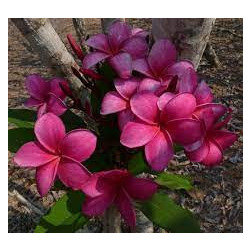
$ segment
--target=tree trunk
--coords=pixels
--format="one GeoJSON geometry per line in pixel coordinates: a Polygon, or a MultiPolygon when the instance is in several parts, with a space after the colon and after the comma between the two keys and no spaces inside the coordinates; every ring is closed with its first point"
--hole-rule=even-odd
{"type": "Polygon", "coordinates": [[[108,30],[108,28],[113,22],[120,20],[125,22],[125,18],[102,18],[101,21],[102,29],[106,34],[108,30]]]}
{"type": "Polygon", "coordinates": [[[187,59],[192,61],[196,69],[198,66],[204,51],[209,38],[210,33],[214,24],[215,18],[180,18],[161,19],[155,18],[157,19],[152,19],[152,32],[155,40],[158,39],[167,38],[171,40],[176,46],[179,55],[179,59],[187,59]]]}
{"type": "Polygon", "coordinates": [[[76,76],[72,73],[72,67],[79,70],[79,67],[75,61],[73,57],[67,50],[64,44],[52,26],[48,19],[36,18],[19,18],[15,19],[11,19],[16,26],[21,32],[28,41],[33,49],[40,55],[41,60],[51,67],[55,68],[57,70],[67,79],[72,90],[75,96],[80,99],[82,104],[85,104],[88,96],[89,91],[76,76]]]}
{"type": "Polygon", "coordinates": [[[103,218],[103,233],[121,233],[121,218],[120,214],[115,206],[110,206],[106,211],[103,218]]]}

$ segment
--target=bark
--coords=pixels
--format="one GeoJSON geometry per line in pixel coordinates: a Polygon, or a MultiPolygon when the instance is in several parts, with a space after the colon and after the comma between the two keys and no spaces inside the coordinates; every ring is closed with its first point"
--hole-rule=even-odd
{"type": "Polygon", "coordinates": [[[84,18],[74,18],[72,19],[74,27],[76,31],[77,36],[80,42],[83,40],[81,39],[86,39],[87,33],[86,26],[84,18]]]}
{"type": "Polygon", "coordinates": [[[79,70],[79,67],[75,61],[73,57],[67,50],[64,44],[52,26],[48,19],[36,18],[19,18],[15,19],[12,19],[13,22],[23,35],[28,41],[31,47],[39,54],[42,61],[50,67],[55,68],[64,78],[68,80],[71,89],[76,97],[80,99],[83,106],[88,98],[89,90],[85,87],[81,81],[72,73],[72,67],[79,70]]]}
{"type": "Polygon", "coordinates": [[[106,34],[108,30],[108,28],[109,26],[116,21],[120,20],[125,22],[125,18],[102,18],[101,21],[102,29],[106,34]]]}
{"type": "Polygon", "coordinates": [[[204,55],[207,60],[213,65],[218,68],[222,67],[221,66],[221,64],[217,55],[210,42],[208,42],[206,46],[206,48],[204,52],[204,55]]]}
{"type": "Polygon", "coordinates": [[[120,214],[116,208],[115,206],[110,206],[106,211],[103,218],[103,233],[121,233],[121,218],[120,214]]]}
{"type": "Polygon", "coordinates": [[[207,43],[209,39],[210,33],[214,24],[215,18],[180,18],[161,19],[155,18],[157,19],[152,19],[152,32],[155,40],[165,38],[171,39],[176,46],[179,55],[179,59],[187,59],[192,61],[196,69],[198,66],[204,51],[207,43]]]}
{"type": "Polygon", "coordinates": [[[82,43],[84,39],[85,40],[86,40],[88,35],[87,32],[85,20],[84,18],[74,18],[72,19],[73,23],[76,33],[77,36],[83,50],[87,53],[89,51],[87,45],[86,47],[84,43],[82,43]]]}

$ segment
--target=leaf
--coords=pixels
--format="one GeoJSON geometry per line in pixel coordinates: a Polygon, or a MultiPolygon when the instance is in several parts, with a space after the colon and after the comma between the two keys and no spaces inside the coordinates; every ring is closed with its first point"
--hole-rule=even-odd
{"type": "Polygon", "coordinates": [[[179,152],[183,150],[184,150],[183,146],[176,144],[174,144],[173,147],[175,153],[179,152]]]}
{"type": "Polygon", "coordinates": [[[33,128],[37,117],[36,112],[32,110],[24,109],[8,109],[8,122],[15,124],[17,127],[24,128],[33,128]]]}
{"type": "Polygon", "coordinates": [[[158,175],[155,181],[156,182],[160,185],[161,185],[173,190],[183,189],[187,190],[187,191],[192,189],[193,187],[188,177],[181,175],[173,174],[165,172],[163,172],[158,175]]]}
{"type": "Polygon", "coordinates": [[[79,191],[71,191],[66,193],[63,197],[56,202],[50,210],[49,213],[43,216],[34,231],[36,233],[68,233],[73,232],[83,227],[84,224],[88,222],[88,218],[83,215],[81,211],[81,207],[84,200],[84,194],[79,191]]]}
{"type": "Polygon", "coordinates": [[[16,128],[8,130],[8,149],[9,151],[14,153],[18,151],[18,150],[22,145],[26,143],[34,140],[35,138],[34,132],[33,128],[16,128]]]}
{"type": "Polygon", "coordinates": [[[71,131],[71,130],[79,128],[86,128],[85,123],[82,118],[74,113],[70,110],[68,109],[61,117],[62,120],[65,126],[67,131],[71,131]]]}
{"type": "Polygon", "coordinates": [[[154,223],[164,229],[170,232],[179,233],[197,233],[201,232],[200,227],[198,222],[191,212],[183,208],[178,205],[164,193],[155,193],[151,199],[140,204],[139,205],[141,211],[154,223]]]}
{"type": "Polygon", "coordinates": [[[128,163],[128,170],[129,170],[131,174],[135,175],[139,174],[143,172],[149,172],[150,170],[148,166],[145,161],[142,150],[141,152],[140,150],[138,153],[134,154],[131,158],[128,163]]]}
{"type": "Polygon", "coordinates": [[[112,165],[107,154],[108,153],[96,153],[95,151],[95,153],[91,155],[91,156],[88,160],[84,162],[84,166],[85,166],[92,172],[98,172],[103,170],[107,170],[111,169],[112,165]]]}

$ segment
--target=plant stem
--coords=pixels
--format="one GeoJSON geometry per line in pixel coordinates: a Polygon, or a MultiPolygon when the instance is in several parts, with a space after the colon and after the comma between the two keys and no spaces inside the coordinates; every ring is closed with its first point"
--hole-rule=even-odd
{"type": "Polygon", "coordinates": [[[110,206],[106,211],[103,218],[103,233],[121,233],[121,218],[120,214],[115,206],[110,206]]]}

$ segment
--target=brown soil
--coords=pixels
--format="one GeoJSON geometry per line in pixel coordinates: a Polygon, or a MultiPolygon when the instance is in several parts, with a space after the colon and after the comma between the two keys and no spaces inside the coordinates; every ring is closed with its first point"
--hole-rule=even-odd
{"type": "MultiPolygon", "coordinates": [[[[198,217],[204,232],[242,232],[243,220],[243,194],[242,177],[243,155],[243,138],[242,134],[243,120],[243,26],[243,19],[217,19],[211,35],[211,43],[216,52],[222,65],[221,69],[217,68],[209,63],[204,56],[198,69],[199,75],[208,82],[216,97],[216,101],[230,106],[233,110],[233,119],[227,128],[239,134],[239,139],[230,149],[225,152],[224,161],[221,165],[208,169],[198,164],[189,164],[182,153],[175,158],[177,165],[170,168],[174,172],[181,174],[189,174],[194,180],[197,189],[193,192],[173,195],[174,199],[187,208],[191,209],[198,217]]],[[[9,220],[9,232],[32,232],[40,216],[19,201],[11,193],[16,190],[44,213],[64,192],[52,192],[42,199],[38,196],[34,178],[34,171],[20,169],[11,162],[12,153],[9,153],[9,200],[8,204],[9,220]]],[[[45,77],[50,77],[51,71],[43,65],[37,55],[25,47],[27,43],[13,24],[9,20],[9,39],[8,52],[9,73],[8,94],[9,100],[8,104],[10,108],[22,107],[27,95],[24,85],[25,76],[34,73],[39,73],[45,77]]],[[[51,19],[53,25],[66,45],[66,36],[69,32],[75,35],[71,19],[51,19]]],[[[151,19],[129,19],[128,21],[135,26],[150,29],[151,19]]],[[[99,19],[88,19],[88,30],[91,35],[98,32],[100,28],[99,19]]],[[[95,221],[90,227],[92,232],[101,232],[101,227],[95,221]]]]}

